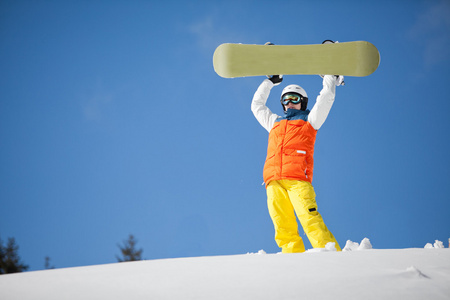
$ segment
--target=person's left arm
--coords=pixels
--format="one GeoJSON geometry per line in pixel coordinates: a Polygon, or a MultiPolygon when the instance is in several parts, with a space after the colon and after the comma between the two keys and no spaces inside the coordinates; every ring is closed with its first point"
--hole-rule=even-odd
{"type": "Polygon", "coordinates": [[[323,79],[323,88],[320,93],[316,100],[316,102],[308,116],[308,121],[312,126],[316,130],[320,129],[327,117],[330,111],[335,99],[336,86],[342,82],[342,76],[338,77],[333,75],[325,75],[323,79]]]}

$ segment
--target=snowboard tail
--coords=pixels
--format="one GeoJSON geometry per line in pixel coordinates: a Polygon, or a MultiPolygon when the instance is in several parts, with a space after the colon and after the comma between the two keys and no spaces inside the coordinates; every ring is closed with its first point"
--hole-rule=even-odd
{"type": "Polygon", "coordinates": [[[354,42],[348,42],[329,44],[297,45],[258,45],[225,43],[217,47],[214,53],[213,60],[214,69],[219,76],[226,78],[280,74],[285,75],[338,75],[362,77],[370,75],[378,68],[380,61],[380,56],[376,47],[371,43],[364,41],[356,41],[354,42]]]}

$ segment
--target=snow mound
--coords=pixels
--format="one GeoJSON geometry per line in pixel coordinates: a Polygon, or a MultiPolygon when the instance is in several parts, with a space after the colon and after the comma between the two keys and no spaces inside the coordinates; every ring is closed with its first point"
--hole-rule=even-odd
{"type": "Polygon", "coordinates": [[[246,254],[256,255],[254,254],[259,255],[261,255],[268,254],[262,249],[260,250],[256,253],[250,253],[250,252],[246,254]]]}
{"type": "Polygon", "coordinates": [[[430,278],[424,274],[418,269],[414,266],[410,266],[412,267],[408,267],[404,273],[405,277],[412,278],[430,278]]]}
{"type": "Polygon", "coordinates": [[[431,251],[426,249],[401,249],[389,250],[371,249],[370,241],[364,239],[360,244],[349,241],[346,246],[348,250],[341,252],[333,251],[331,245],[320,251],[309,251],[305,253],[287,254],[267,254],[263,249],[255,253],[241,255],[167,259],[120,263],[94,266],[29,272],[5,275],[0,275],[0,300],[12,300],[43,299],[48,300],[133,299],[201,299],[253,299],[257,300],[274,299],[373,299],[394,300],[450,299],[450,249],[435,248],[431,251]]]}
{"type": "Polygon", "coordinates": [[[368,250],[373,248],[371,243],[369,239],[368,238],[364,238],[361,242],[360,244],[353,242],[350,240],[347,241],[343,251],[355,251],[368,250]]]}
{"type": "MultiPolygon", "coordinates": [[[[436,239],[434,244],[428,243],[426,244],[424,248],[429,249],[440,249],[445,248],[443,242],[438,240],[437,241],[436,239]]],[[[450,238],[449,240],[449,245],[450,243],[450,238]]]]}

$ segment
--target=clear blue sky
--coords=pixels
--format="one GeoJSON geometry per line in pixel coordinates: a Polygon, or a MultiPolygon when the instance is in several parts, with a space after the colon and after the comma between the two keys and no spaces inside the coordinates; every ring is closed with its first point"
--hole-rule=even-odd
{"type": "MultiPolygon", "coordinates": [[[[340,41],[366,40],[376,45],[381,54],[381,65],[375,73],[365,78],[346,77],[346,86],[338,87],[335,105],[317,137],[314,181],[320,213],[342,246],[349,239],[357,242],[368,236],[375,248],[398,248],[421,247],[437,238],[446,242],[450,235],[449,83],[450,79],[450,5],[447,1],[73,1],[2,1],[0,5],[0,233],[1,239],[16,238],[22,260],[33,270],[43,269],[46,255],[57,268],[116,262],[118,246],[130,233],[135,235],[146,259],[193,256],[241,254],[263,249],[270,254],[279,251],[273,239],[273,226],[267,212],[265,189],[262,185],[262,170],[266,153],[267,133],[254,118],[250,110],[251,97],[264,77],[224,79],[214,73],[212,62],[214,48],[225,42],[264,44],[267,40],[277,44],[311,44],[333,39],[340,41]]],[[[286,84],[298,83],[309,93],[311,108],[321,88],[320,76],[287,76],[282,85],[274,88],[267,106],[280,115],[279,93],[286,84]]]]}

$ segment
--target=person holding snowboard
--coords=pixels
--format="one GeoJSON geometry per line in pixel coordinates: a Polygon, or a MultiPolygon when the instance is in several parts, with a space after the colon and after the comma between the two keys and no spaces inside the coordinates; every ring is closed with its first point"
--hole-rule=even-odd
{"type": "Polygon", "coordinates": [[[323,88],[317,98],[314,106],[311,110],[307,110],[308,97],[306,91],[298,85],[289,85],[282,90],[281,101],[285,116],[279,116],[271,112],[266,103],[272,88],[281,83],[283,76],[273,75],[263,81],[255,93],[251,105],[251,110],[258,121],[269,133],[268,150],[263,173],[264,181],[266,185],[268,209],[275,228],[275,241],[284,253],[305,252],[305,247],[303,241],[299,234],[296,214],[313,248],[325,248],[328,242],[334,243],[337,250],[341,250],[333,234],[329,231],[317,209],[316,196],[312,183],[313,177],[313,164],[314,146],[317,132],[325,121],[334,102],[336,86],[343,83],[343,76],[323,75],[323,88]]]}

